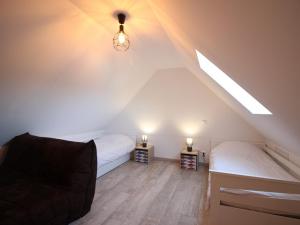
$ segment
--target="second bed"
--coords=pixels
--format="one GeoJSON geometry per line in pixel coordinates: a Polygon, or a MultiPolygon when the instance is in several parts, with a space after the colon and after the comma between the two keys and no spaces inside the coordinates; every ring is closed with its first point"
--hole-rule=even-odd
{"type": "Polygon", "coordinates": [[[122,164],[130,160],[130,153],[134,150],[135,146],[135,142],[129,137],[125,135],[117,134],[110,134],[108,135],[104,135],[98,138],[94,139],[97,149],[97,157],[98,163],[97,174],[97,178],[103,175],[122,164]]]}
{"type": "Polygon", "coordinates": [[[299,180],[290,174],[277,163],[264,151],[256,146],[249,143],[237,142],[226,142],[213,149],[210,158],[210,218],[210,225],[247,225],[258,224],[262,225],[266,224],[279,225],[300,225],[300,184],[299,180]]]}

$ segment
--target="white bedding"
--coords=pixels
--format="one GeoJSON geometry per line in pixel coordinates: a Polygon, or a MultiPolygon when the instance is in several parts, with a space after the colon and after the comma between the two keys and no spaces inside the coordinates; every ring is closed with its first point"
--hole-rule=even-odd
{"type": "Polygon", "coordinates": [[[94,138],[95,145],[96,143],[97,150],[98,168],[119,158],[124,155],[131,152],[134,148],[135,147],[135,143],[130,137],[123,135],[117,134],[114,134],[110,135],[104,135],[99,138],[95,139],[94,138]]]}
{"type": "Polygon", "coordinates": [[[291,175],[281,167],[268,155],[265,152],[254,145],[244,142],[224,142],[213,149],[211,153],[210,160],[210,171],[235,174],[249,176],[259,177],[279,180],[294,181],[300,181],[291,175]]]}

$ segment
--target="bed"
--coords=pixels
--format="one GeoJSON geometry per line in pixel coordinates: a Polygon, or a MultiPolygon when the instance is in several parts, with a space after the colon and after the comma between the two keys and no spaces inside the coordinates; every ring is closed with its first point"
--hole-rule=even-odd
{"type": "Polygon", "coordinates": [[[210,158],[209,179],[210,179],[209,198],[210,209],[209,224],[212,225],[250,225],[257,224],[262,225],[266,224],[279,225],[300,225],[300,180],[290,174],[277,163],[264,151],[258,147],[252,144],[244,142],[226,142],[219,145],[212,150],[210,158]]]}
{"type": "MultiPolygon", "coordinates": [[[[105,134],[102,132],[96,131],[98,132],[91,132],[82,134],[63,136],[62,137],[52,136],[53,138],[57,138],[65,140],[80,142],[87,142],[93,139],[96,145],[97,149],[97,178],[98,178],[105,174],[124,163],[130,160],[131,154],[135,147],[135,143],[131,137],[125,135],[119,134],[105,134]]],[[[0,147],[0,165],[4,158],[5,153],[4,149],[0,147]]]]}
{"type": "Polygon", "coordinates": [[[130,159],[130,153],[134,150],[135,146],[135,142],[129,137],[125,135],[117,134],[111,134],[107,135],[103,135],[100,137],[94,139],[97,149],[98,168],[97,169],[97,178],[103,175],[122,164],[126,162],[130,159]]]}

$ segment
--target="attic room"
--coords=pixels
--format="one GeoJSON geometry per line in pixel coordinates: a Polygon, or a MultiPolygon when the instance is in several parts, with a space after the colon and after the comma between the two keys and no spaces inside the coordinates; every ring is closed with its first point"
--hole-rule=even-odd
{"type": "Polygon", "coordinates": [[[300,225],[300,220],[300,75],[300,1],[295,0],[108,0],[2,0],[0,4],[0,166],[0,225],[230,225],[300,225]]]}

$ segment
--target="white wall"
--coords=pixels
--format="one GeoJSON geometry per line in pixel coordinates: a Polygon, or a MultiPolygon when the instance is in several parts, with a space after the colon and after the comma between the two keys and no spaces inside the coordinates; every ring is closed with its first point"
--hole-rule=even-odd
{"type": "Polygon", "coordinates": [[[254,129],[250,126],[236,113],[222,101],[211,91],[205,86],[189,71],[185,68],[175,68],[173,69],[166,69],[157,71],[154,75],[129,103],[122,112],[115,118],[111,124],[107,126],[106,132],[117,132],[140,136],[143,132],[149,135],[149,141],[155,145],[155,154],[157,157],[172,158],[177,158],[179,153],[185,142],[185,137],[192,136],[195,140],[195,146],[207,152],[210,148],[211,141],[230,140],[240,140],[258,142],[263,141],[263,137],[254,129]]]}
{"type": "MultiPolygon", "coordinates": [[[[128,1],[110,0],[96,1],[74,0],[69,1],[53,0],[49,1],[31,0],[0,1],[0,26],[1,32],[0,49],[0,145],[18,133],[30,131],[58,136],[100,129],[116,116],[158,69],[182,66],[181,54],[186,56],[188,68],[216,94],[265,136],[299,157],[300,135],[300,103],[297,99],[300,94],[299,36],[300,0],[255,0],[251,1],[229,0],[191,0],[187,1],[177,0],[136,0],[128,1]],[[251,115],[202,73],[195,56],[195,47],[202,52],[274,113],[271,117],[251,115]],[[125,26],[131,39],[131,47],[125,54],[117,52],[112,48],[112,37],[116,30],[116,19],[111,16],[116,9],[126,10],[131,15],[125,26]]],[[[215,124],[208,116],[187,114],[201,122],[204,118],[208,120],[207,130],[218,138],[224,134],[231,136],[215,124]]],[[[163,133],[170,134],[173,127],[177,136],[184,136],[183,132],[179,132],[178,116],[174,115],[175,122],[166,119],[162,124],[169,124],[163,133]]],[[[212,118],[218,118],[217,112],[210,110],[212,118]]],[[[208,104],[204,98],[200,106],[208,104]]],[[[182,142],[181,137],[175,147],[182,142]]],[[[201,88],[206,89],[202,84],[201,88]]]]}
{"type": "Polygon", "coordinates": [[[223,100],[266,137],[299,157],[300,153],[300,103],[298,99],[300,95],[300,62],[300,31],[299,27],[300,15],[300,0],[294,0],[225,0],[189,0],[188,2],[180,0],[149,0],[159,20],[176,46],[187,58],[189,68],[223,100]],[[229,95],[211,81],[199,68],[195,53],[195,48],[204,54],[272,112],[273,116],[252,115],[240,105],[229,95]]]}
{"type": "Polygon", "coordinates": [[[1,32],[0,51],[0,145],[15,135],[28,131],[38,134],[44,134],[52,136],[60,136],[85,132],[100,129],[119,113],[128,102],[158,68],[177,66],[182,65],[178,54],[154,15],[145,1],[137,0],[121,3],[117,0],[103,1],[97,1],[25,0],[11,0],[9,1],[0,1],[0,28],[1,32]],[[118,9],[123,9],[133,16],[126,21],[125,28],[129,35],[131,43],[130,49],[126,52],[117,52],[112,45],[112,37],[118,30],[118,21],[113,16],[113,12],[118,9]]]}

